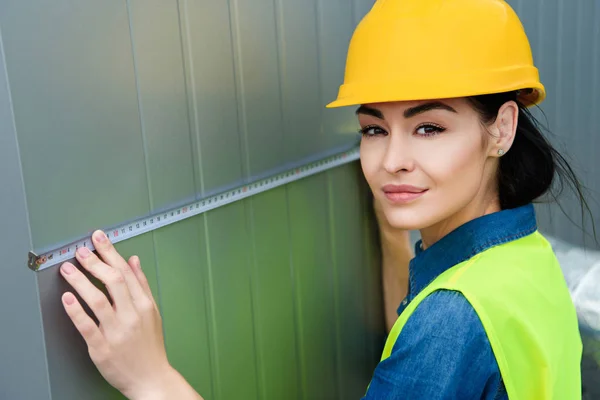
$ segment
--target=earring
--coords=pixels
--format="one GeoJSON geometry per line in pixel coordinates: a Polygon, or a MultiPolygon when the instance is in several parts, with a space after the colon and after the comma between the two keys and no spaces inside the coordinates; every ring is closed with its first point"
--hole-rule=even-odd
{"type": "Polygon", "coordinates": [[[505,153],[506,152],[502,149],[500,149],[499,148],[498,153],[499,156],[503,156],[505,153]]]}

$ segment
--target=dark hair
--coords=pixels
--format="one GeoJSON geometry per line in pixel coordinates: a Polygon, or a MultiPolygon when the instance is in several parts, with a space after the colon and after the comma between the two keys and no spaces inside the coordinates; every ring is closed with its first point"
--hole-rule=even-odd
{"type": "MultiPolygon", "coordinates": [[[[498,187],[501,209],[508,209],[514,208],[538,201],[543,195],[548,195],[560,205],[557,198],[563,191],[565,184],[571,188],[578,198],[581,209],[582,226],[584,226],[584,218],[585,212],[592,216],[590,208],[583,193],[585,189],[572,168],[567,161],[542,134],[540,124],[531,113],[518,99],[518,95],[516,91],[502,93],[482,95],[467,98],[475,110],[479,113],[484,124],[489,124],[494,122],[501,106],[509,101],[515,101],[519,109],[518,123],[514,140],[510,150],[500,158],[498,173],[498,187]]],[[[595,226],[592,218],[593,235],[597,242],[595,226]]]]}

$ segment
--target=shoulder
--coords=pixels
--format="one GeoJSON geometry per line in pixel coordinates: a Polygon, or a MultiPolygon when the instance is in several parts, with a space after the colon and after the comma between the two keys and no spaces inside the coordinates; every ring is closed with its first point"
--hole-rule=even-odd
{"type": "Polygon", "coordinates": [[[445,290],[437,290],[429,295],[421,302],[408,319],[400,335],[406,337],[429,335],[435,332],[436,337],[465,341],[475,341],[484,339],[486,336],[483,326],[478,316],[473,307],[465,297],[459,291],[445,290]],[[473,334],[478,335],[473,338],[473,334]]]}
{"type": "Polygon", "coordinates": [[[388,398],[401,393],[406,397],[418,399],[425,398],[494,398],[501,383],[500,373],[492,350],[483,326],[473,308],[464,296],[459,292],[447,290],[440,290],[432,293],[421,302],[408,319],[394,345],[391,355],[377,366],[371,385],[367,399],[388,398]]]}

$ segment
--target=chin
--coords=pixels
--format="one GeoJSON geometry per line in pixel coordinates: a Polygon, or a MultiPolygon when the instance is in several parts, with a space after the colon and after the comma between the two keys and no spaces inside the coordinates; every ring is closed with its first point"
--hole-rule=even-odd
{"type": "Polygon", "coordinates": [[[399,208],[391,207],[384,210],[384,213],[390,225],[396,229],[409,230],[419,230],[432,224],[432,217],[423,212],[419,212],[418,207],[399,208]]]}

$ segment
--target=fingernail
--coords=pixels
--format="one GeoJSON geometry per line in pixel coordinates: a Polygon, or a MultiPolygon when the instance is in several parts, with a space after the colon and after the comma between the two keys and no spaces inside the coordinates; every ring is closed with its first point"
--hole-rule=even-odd
{"type": "Polygon", "coordinates": [[[95,240],[96,240],[101,243],[105,242],[107,239],[106,235],[102,231],[98,232],[94,235],[95,240]]]}
{"type": "Polygon", "coordinates": [[[68,275],[74,272],[74,269],[72,265],[70,264],[63,264],[61,267],[62,272],[68,275]]]}
{"type": "Polygon", "coordinates": [[[87,247],[82,247],[78,249],[77,252],[81,257],[86,258],[90,255],[91,252],[90,251],[87,247]]]}
{"type": "Polygon", "coordinates": [[[71,305],[75,302],[75,298],[71,293],[67,293],[64,297],[64,300],[65,304],[70,306],[71,305]]]}

